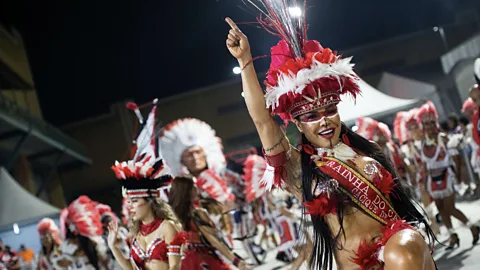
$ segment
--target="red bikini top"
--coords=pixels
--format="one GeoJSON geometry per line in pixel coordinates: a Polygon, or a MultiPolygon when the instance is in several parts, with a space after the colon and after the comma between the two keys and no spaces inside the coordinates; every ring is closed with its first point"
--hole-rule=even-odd
{"type": "Polygon", "coordinates": [[[143,250],[141,246],[138,243],[136,239],[134,239],[132,244],[130,253],[130,257],[140,269],[145,269],[145,263],[148,261],[157,260],[161,261],[168,262],[168,256],[181,256],[181,246],[186,243],[187,237],[186,232],[179,232],[169,244],[165,243],[165,241],[159,238],[156,238],[150,242],[147,246],[146,250],[143,250]]]}

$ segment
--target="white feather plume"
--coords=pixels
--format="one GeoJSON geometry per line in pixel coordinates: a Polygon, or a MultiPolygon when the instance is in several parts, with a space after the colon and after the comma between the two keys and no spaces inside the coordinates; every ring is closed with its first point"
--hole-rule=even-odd
{"type": "Polygon", "coordinates": [[[181,158],[184,151],[188,148],[194,146],[200,146],[204,150],[209,168],[219,173],[226,167],[226,163],[220,138],[216,137],[216,132],[206,123],[200,120],[192,118],[184,118],[176,121],[171,124],[166,126],[159,139],[160,149],[165,162],[171,169],[172,176],[177,176],[188,173],[181,162],[181,158]]]}
{"type": "Polygon", "coordinates": [[[278,78],[278,86],[269,87],[265,96],[267,108],[275,109],[279,104],[279,98],[283,95],[288,93],[301,94],[304,88],[313,81],[326,77],[332,77],[338,80],[341,88],[343,87],[341,77],[346,77],[355,80],[356,78],[353,68],[354,64],[351,63],[351,57],[347,58],[339,59],[335,63],[327,64],[322,63],[314,59],[311,68],[307,68],[300,70],[295,76],[293,73],[285,74],[280,74],[278,78]]]}

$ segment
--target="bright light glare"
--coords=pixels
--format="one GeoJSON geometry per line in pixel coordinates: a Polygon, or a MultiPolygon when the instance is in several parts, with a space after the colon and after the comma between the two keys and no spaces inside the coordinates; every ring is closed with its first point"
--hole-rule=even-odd
{"type": "Polygon", "coordinates": [[[243,93],[242,91],[241,96],[244,97],[244,92],[243,93]]]}
{"type": "Polygon", "coordinates": [[[433,26],[433,31],[436,32],[440,29],[436,26],[434,28],[433,26]]]}
{"type": "Polygon", "coordinates": [[[289,7],[289,11],[290,15],[294,17],[298,17],[302,16],[302,10],[298,7],[289,7]]]}
{"type": "Polygon", "coordinates": [[[240,74],[242,70],[241,69],[240,67],[234,67],[233,69],[233,73],[236,74],[240,74]]]}
{"type": "Polygon", "coordinates": [[[358,126],[354,126],[350,129],[354,132],[355,132],[360,128],[358,126]]]}
{"type": "Polygon", "coordinates": [[[20,231],[19,227],[17,223],[14,223],[13,225],[13,229],[14,233],[18,235],[20,232],[20,231]]]}

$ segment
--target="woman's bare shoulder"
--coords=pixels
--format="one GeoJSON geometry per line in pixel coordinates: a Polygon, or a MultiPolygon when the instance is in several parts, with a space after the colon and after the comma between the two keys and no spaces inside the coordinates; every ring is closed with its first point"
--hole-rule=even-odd
{"type": "Polygon", "coordinates": [[[384,258],[386,269],[390,269],[395,270],[399,269],[418,270],[435,270],[435,265],[432,258],[429,247],[420,233],[412,229],[406,229],[398,232],[391,237],[386,243],[384,251],[384,258]]]}

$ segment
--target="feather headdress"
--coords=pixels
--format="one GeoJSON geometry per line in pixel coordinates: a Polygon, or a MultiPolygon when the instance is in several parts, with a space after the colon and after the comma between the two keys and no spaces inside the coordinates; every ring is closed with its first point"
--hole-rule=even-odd
{"type": "Polygon", "coordinates": [[[436,110],[435,106],[432,101],[428,101],[420,107],[416,114],[416,119],[419,124],[428,121],[436,121],[438,118],[437,110],[436,110]]]}
{"type": "Polygon", "coordinates": [[[262,180],[265,173],[267,167],[267,163],[265,159],[260,156],[256,155],[249,155],[246,159],[244,163],[244,175],[241,177],[244,179],[246,186],[244,193],[246,195],[246,199],[249,203],[258,198],[264,195],[266,191],[265,184],[262,180]]]}
{"type": "Polygon", "coordinates": [[[208,168],[218,174],[224,170],[226,166],[226,160],[223,151],[223,147],[220,139],[210,125],[200,120],[192,118],[183,118],[175,121],[165,126],[161,133],[159,140],[162,154],[166,164],[168,165],[172,172],[173,176],[177,176],[190,173],[184,166],[181,160],[183,152],[190,147],[195,146],[200,146],[203,150],[206,156],[208,168]]]}
{"type": "Polygon", "coordinates": [[[135,111],[142,128],[134,142],[134,154],[132,160],[120,162],[116,161],[114,165],[111,167],[118,179],[122,180],[124,197],[147,197],[164,198],[164,189],[167,189],[173,179],[169,173],[168,169],[162,161],[160,152],[158,148],[158,138],[156,130],[156,100],[154,100],[152,109],[146,121],[144,121],[138,108],[134,103],[127,104],[127,107],[135,111]]]}
{"type": "Polygon", "coordinates": [[[404,144],[405,142],[409,140],[408,135],[407,129],[406,122],[409,116],[409,112],[403,111],[399,111],[401,112],[397,112],[396,117],[393,124],[394,128],[394,133],[395,137],[399,140],[400,144],[404,144]]]}
{"type": "Polygon", "coordinates": [[[368,140],[378,141],[377,140],[378,136],[382,134],[386,137],[388,141],[392,141],[391,132],[389,128],[385,123],[379,122],[374,119],[367,117],[361,117],[357,119],[356,124],[357,128],[359,129],[355,132],[368,140]]]}
{"type": "MultiPolygon", "coordinates": [[[[261,11],[261,15],[258,19],[259,23],[269,32],[277,36],[281,39],[277,44],[271,48],[271,61],[266,80],[266,104],[271,113],[280,115],[283,120],[291,120],[297,116],[329,105],[339,103],[341,95],[349,93],[355,98],[360,92],[357,75],[354,73],[351,58],[342,58],[329,48],[323,48],[317,40],[307,40],[307,26],[305,18],[305,10],[302,11],[302,15],[294,14],[288,9],[300,1],[274,0],[265,0],[255,1],[249,0],[248,2],[261,11]]],[[[305,0],[302,8],[305,9],[305,0]]]]}
{"type": "Polygon", "coordinates": [[[71,232],[75,234],[79,234],[86,237],[93,237],[102,235],[103,231],[101,220],[101,216],[96,206],[97,203],[93,201],[88,197],[84,195],[82,195],[75,200],[66,208],[61,211],[60,216],[61,229],[63,237],[65,237],[67,227],[71,232]]]}
{"type": "Polygon", "coordinates": [[[60,231],[58,227],[52,219],[48,218],[43,218],[37,225],[37,230],[40,236],[41,236],[51,235],[54,241],[58,246],[61,242],[60,235],[60,231]]]}

